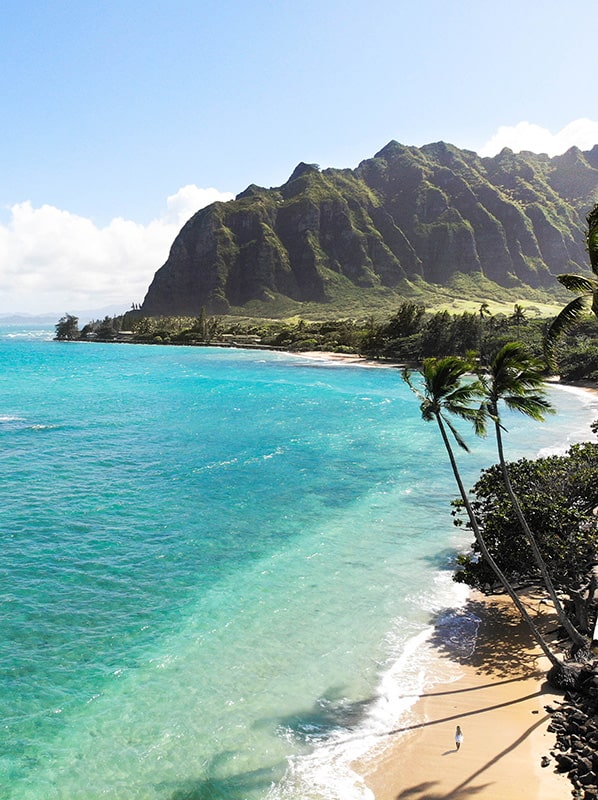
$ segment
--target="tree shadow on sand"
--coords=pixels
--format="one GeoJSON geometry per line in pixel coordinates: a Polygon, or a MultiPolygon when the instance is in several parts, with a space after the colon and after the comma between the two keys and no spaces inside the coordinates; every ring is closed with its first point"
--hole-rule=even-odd
{"type": "MultiPolygon", "coordinates": [[[[442,793],[434,792],[433,788],[438,782],[429,781],[405,789],[396,795],[396,800],[450,800],[450,798],[462,798],[486,792],[491,783],[476,783],[491,766],[499,763],[532,734],[532,732],[545,723],[549,716],[545,716],[532,724],[515,740],[511,742],[499,753],[484,763],[473,773],[465,776],[460,784],[452,789],[448,795],[444,789],[442,793]]],[[[426,723],[424,725],[436,724],[438,720],[426,723]]]]}
{"type": "MultiPolygon", "coordinates": [[[[442,653],[457,662],[475,667],[479,673],[499,678],[514,677],[529,677],[539,674],[532,653],[534,646],[529,629],[509,604],[495,604],[469,600],[462,609],[441,612],[433,619],[434,631],[429,641],[442,653]]],[[[542,599],[531,595],[523,600],[531,614],[535,617],[542,599]]],[[[555,628],[554,622],[549,620],[549,625],[555,628]]]]}
{"type": "MultiPolygon", "coordinates": [[[[401,791],[396,797],[396,800],[434,800],[447,800],[446,792],[436,793],[434,789],[438,782],[428,781],[401,791]]],[[[472,797],[486,791],[490,784],[484,784],[476,787],[464,787],[460,789],[459,798],[472,797]]]]}

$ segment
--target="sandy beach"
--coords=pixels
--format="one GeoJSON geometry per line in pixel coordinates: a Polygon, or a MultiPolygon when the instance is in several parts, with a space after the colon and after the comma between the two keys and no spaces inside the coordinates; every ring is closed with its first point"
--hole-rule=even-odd
{"type": "MultiPolygon", "coordinates": [[[[419,699],[412,710],[420,724],[388,733],[388,742],[382,751],[354,766],[377,800],[463,800],[474,797],[478,800],[562,800],[572,797],[573,787],[566,775],[555,773],[555,761],[550,752],[557,738],[547,730],[551,718],[544,707],[559,704],[563,695],[549,687],[545,677],[550,665],[536,644],[507,596],[487,597],[472,591],[468,606],[481,619],[475,653],[460,662],[462,677],[453,683],[434,686],[433,690],[419,699]],[[455,744],[455,731],[457,724],[463,729],[464,741],[458,750],[455,744]]],[[[525,599],[528,609],[548,639],[554,638],[555,618],[544,594],[530,592],[525,599]]],[[[350,355],[311,352],[297,355],[366,367],[396,367],[401,366],[350,355]]],[[[596,386],[584,385],[576,387],[595,394],[596,386]]],[[[438,653],[441,658],[455,658],[452,654],[438,653]]]]}
{"type": "MultiPolygon", "coordinates": [[[[520,621],[508,598],[498,597],[486,598],[473,592],[468,606],[481,620],[475,652],[470,657],[460,660],[463,676],[453,683],[436,686],[415,704],[415,717],[421,725],[388,733],[388,747],[369,761],[360,762],[357,768],[377,800],[437,800],[475,798],[479,800],[562,800],[571,796],[572,786],[566,776],[555,773],[555,762],[550,753],[556,737],[547,731],[550,718],[544,706],[559,703],[563,696],[546,685],[545,676],[549,664],[532,641],[525,625],[520,621]],[[458,751],[455,744],[455,729],[458,724],[462,729],[465,740],[458,751]],[[549,766],[542,766],[542,756],[550,758],[549,766]]],[[[555,629],[554,619],[540,594],[529,593],[526,604],[543,629],[549,633],[555,629]]]]}

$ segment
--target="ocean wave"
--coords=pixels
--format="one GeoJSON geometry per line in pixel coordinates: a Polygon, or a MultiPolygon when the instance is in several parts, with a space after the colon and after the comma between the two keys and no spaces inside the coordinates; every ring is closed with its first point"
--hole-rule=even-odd
{"type": "Polygon", "coordinates": [[[54,338],[55,334],[53,331],[47,330],[19,330],[17,331],[0,331],[0,340],[17,341],[50,341],[54,338]]]}
{"type": "MultiPolygon", "coordinates": [[[[382,669],[376,697],[363,709],[356,726],[340,725],[323,738],[314,730],[306,738],[313,746],[311,753],[290,757],[286,775],[280,784],[272,786],[266,800],[374,800],[374,795],[365,782],[360,765],[373,763],[401,736],[407,736],[425,721],[417,716],[413,707],[421,697],[436,685],[451,683],[459,679],[462,673],[457,659],[471,654],[474,650],[480,619],[464,607],[470,592],[463,587],[453,584],[449,587],[446,573],[439,573],[435,581],[441,592],[431,592],[429,598],[436,597],[436,617],[432,623],[405,639],[405,632],[414,626],[405,619],[397,620],[388,637],[390,653],[388,664],[382,669]],[[440,609],[439,596],[447,599],[452,595],[454,607],[440,609]]],[[[342,723],[342,710],[335,717],[342,723]]]]}

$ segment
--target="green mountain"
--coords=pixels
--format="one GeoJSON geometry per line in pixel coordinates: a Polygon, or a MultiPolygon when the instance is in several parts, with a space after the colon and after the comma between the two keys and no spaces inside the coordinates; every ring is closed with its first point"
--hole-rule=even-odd
{"type": "Polygon", "coordinates": [[[284,186],[267,189],[252,184],[233,201],[215,203],[195,213],[176,237],[166,263],[156,272],[141,308],[143,315],[198,315],[201,309],[218,314],[256,310],[266,315],[269,308],[299,308],[301,304],[342,304],[411,296],[418,287],[462,285],[504,287],[505,294],[517,290],[552,290],[557,273],[586,271],[585,216],[598,199],[598,145],[585,153],[576,148],[554,158],[527,152],[516,154],[507,149],[488,159],[441,142],[417,148],[392,142],[354,169],[319,169],[317,165],[299,164],[284,186]]]}

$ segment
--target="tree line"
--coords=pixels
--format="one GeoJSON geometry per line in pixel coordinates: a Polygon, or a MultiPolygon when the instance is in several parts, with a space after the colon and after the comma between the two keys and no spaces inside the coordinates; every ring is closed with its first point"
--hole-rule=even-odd
{"type": "MultiPolygon", "coordinates": [[[[487,303],[482,303],[476,312],[451,313],[447,311],[429,311],[422,305],[405,301],[390,318],[378,320],[371,316],[360,320],[348,319],[317,321],[238,320],[200,314],[196,317],[145,317],[133,312],[89,322],[80,330],[77,317],[67,314],[55,325],[57,340],[115,341],[124,339],[123,331],[128,331],[127,340],[140,343],[194,345],[222,344],[265,347],[293,351],[322,351],[360,355],[366,358],[412,364],[421,363],[425,358],[455,355],[463,357],[474,350],[484,362],[505,343],[515,340],[522,342],[533,356],[546,361],[545,340],[553,320],[539,317],[535,309],[515,304],[511,314],[491,314],[487,303]]],[[[573,330],[562,330],[558,350],[553,352],[554,365],[564,381],[598,381],[598,321],[594,315],[586,314],[579,317],[573,330]]]]}

